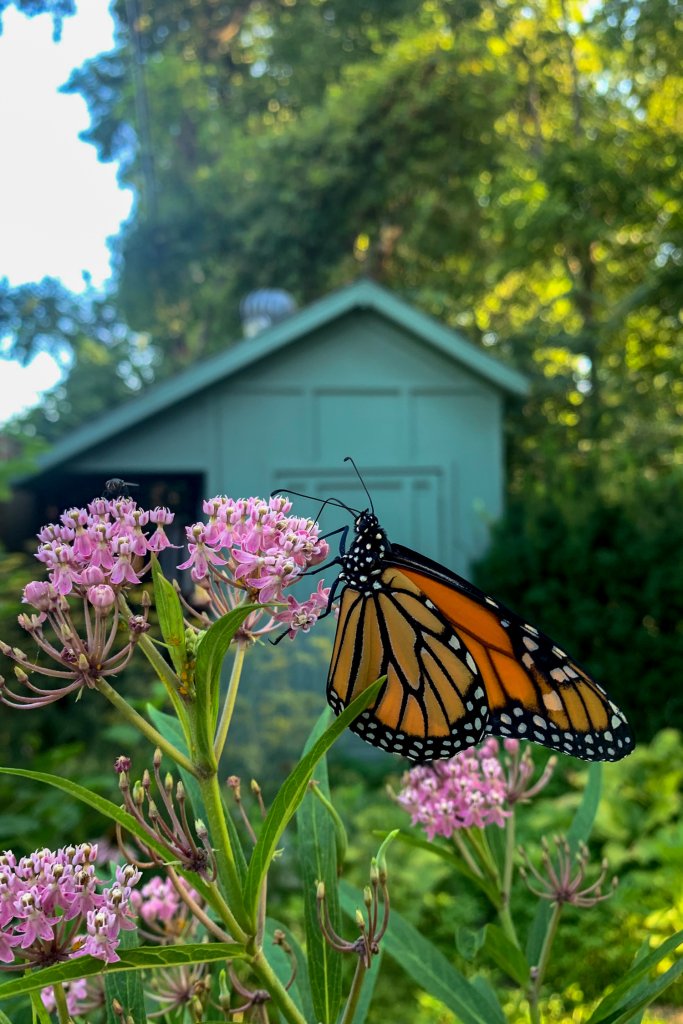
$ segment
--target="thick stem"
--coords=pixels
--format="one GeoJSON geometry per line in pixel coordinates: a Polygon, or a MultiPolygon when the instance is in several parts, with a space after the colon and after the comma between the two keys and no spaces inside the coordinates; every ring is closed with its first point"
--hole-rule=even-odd
{"type": "Polygon", "coordinates": [[[340,1020],[339,1024],[352,1024],[360,996],[363,982],[367,969],[361,957],[358,957],[357,965],[342,1016],[340,1020]]]}
{"type": "Polygon", "coordinates": [[[514,811],[506,821],[506,834],[505,857],[502,884],[502,905],[499,911],[501,926],[509,939],[520,949],[520,945],[514,923],[510,913],[510,903],[515,847],[515,816],[514,811]]]}
{"type": "Polygon", "coordinates": [[[230,679],[226,696],[214,742],[214,750],[216,762],[219,762],[227,739],[228,732],[234,709],[247,645],[239,642],[236,647],[230,679]]]}
{"type": "Polygon", "coordinates": [[[59,1024],[72,1024],[72,1019],[69,1013],[67,1006],[66,994],[61,983],[56,983],[53,987],[53,992],[55,1000],[59,1024]]]}
{"type": "Polygon", "coordinates": [[[101,677],[96,682],[96,689],[114,706],[124,719],[132,725],[154,744],[170,757],[173,761],[197,778],[198,772],[194,764],[136,711],[129,704],[122,696],[101,677]]]}

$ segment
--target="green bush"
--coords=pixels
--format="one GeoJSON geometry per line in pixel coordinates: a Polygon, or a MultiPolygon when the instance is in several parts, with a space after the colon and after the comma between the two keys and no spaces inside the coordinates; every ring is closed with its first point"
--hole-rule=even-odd
{"type": "Polygon", "coordinates": [[[477,567],[476,582],[540,627],[588,668],[626,713],[639,741],[647,740],[667,724],[683,721],[683,575],[683,517],[680,512],[683,477],[673,472],[667,479],[641,480],[626,496],[606,496],[575,479],[572,495],[556,491],[538,499],[514,498],[503,520],[495,527],[490,550],[477,567]]]}

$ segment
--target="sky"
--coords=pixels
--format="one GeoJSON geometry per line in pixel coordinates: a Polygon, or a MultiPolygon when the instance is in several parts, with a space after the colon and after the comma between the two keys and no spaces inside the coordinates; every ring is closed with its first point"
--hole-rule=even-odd
{"type": "MultiPolygon", "coordinates": [[[[11,287],[38,280],[46,276],[58,278],[73,292],[84,289],[83,271],[90,273],[94,287],[101,287],[111,273],[107,236],[115,235],[133,205],[131,193],[118,188],[115,164],[99,163],[95,148],[77,137],[90,123],[84,98],[58,92],[75,66],[113,46],[113,23],[106,0],[79,0],[77,14],[64,20],[61,41],[54,43],[52,20],[47,14],[29,19],[12,7],[3,14],[3,30],[0,40],[0,138],[3,142],[0,163],[0,278],[7,278],[11,287]]],[[[54,360],[42,353],[26,368],[0,358],[0,422],[39,400],[40,391],[57,384],[61,372],[54,360]]]]}

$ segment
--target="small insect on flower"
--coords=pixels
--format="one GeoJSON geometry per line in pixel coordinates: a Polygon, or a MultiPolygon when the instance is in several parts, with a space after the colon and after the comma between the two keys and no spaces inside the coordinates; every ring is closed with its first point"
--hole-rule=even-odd
{"type": "Polygon", "coordinates": [[[127,489],[133,487],[139,487],[137,483],[126,481],[121,478],[110,478],[105,483],[104,493],[106,498],[127,497],[127,489]]]}

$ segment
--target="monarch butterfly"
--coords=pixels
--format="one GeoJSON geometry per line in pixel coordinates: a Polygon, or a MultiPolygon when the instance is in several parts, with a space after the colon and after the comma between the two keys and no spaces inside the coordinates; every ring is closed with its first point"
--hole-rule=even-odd
{"type": "Polygon", "coordinates": [[[619,760],[635,747],[625,716],[596,682],[544,633],[455,573],[415,551],[389,541],[376,515],[368,492],[371,508],[360,512],[331,499],[355,516],[353,542],[344,549],[350,526],[341,530],[340,554],[332,563],[342,567],[330,595],[330,607],[341,585],[339,616],[327,684],[327,699],[336,715],[380,675],[387,678],[374,703],[349,727],[365,741],[420,763],[448,757],[490,735],[525,739],[588,761],[619,760]]]}

